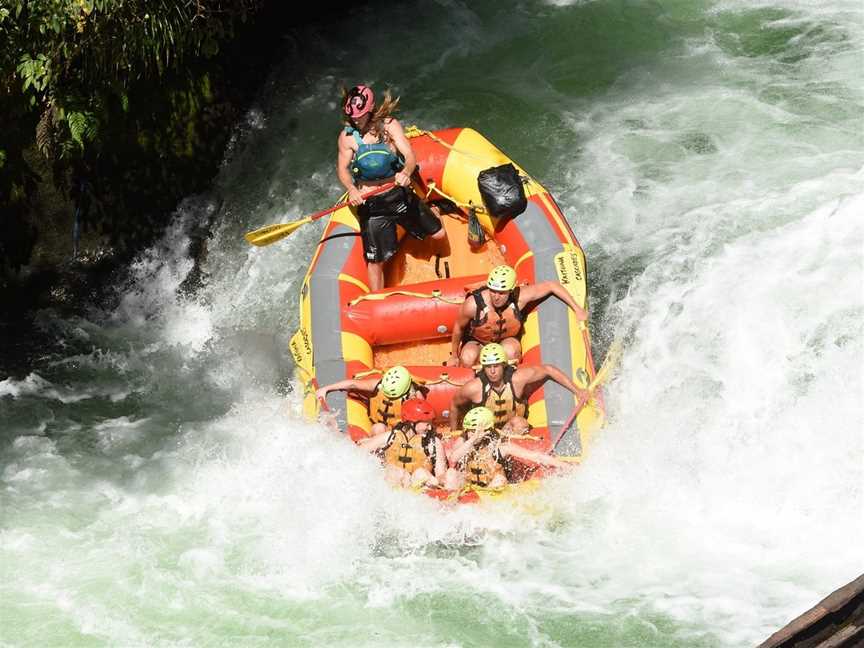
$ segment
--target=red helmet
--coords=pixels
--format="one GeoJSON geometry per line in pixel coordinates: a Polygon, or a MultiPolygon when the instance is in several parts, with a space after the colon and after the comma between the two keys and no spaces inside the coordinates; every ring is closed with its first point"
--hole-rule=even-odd
{"type": "Polygon", "coordinates": [[[403,420],[409,422],[418,422],[422,421],[431,422],[436,418],[436,413],[433,407],[426,400],[415,398],[404,401],[401,408],[403,420]]]}
{"type": "Polygon", "coordinates": [[[371,89],[364,85],[358,85],[349,90],[345,100],[344,111],[347,116],[352,119],[357,119],[370,112],[374,107],[374,95],[371,89]]]}

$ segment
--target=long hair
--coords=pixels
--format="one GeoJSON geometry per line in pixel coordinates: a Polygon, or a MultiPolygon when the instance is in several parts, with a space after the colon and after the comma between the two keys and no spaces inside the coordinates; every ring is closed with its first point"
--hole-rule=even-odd
{"type": "MultiPolygon", "coordinates": [[[[390,90],[388,89],[383,92],[381,99],[377,101],[368,124],[367,131],[372,133],[377,137],[380,142],[388,141],[389,137],[384,128],[385,122],[397,112],[400,99],[399,97],[393,98],[390,90]]],[[[348,97],[349,89],[342,87],[342,100],[340,104],[340,113],[342,117],[342,122],[355,128],[357,127],[355,122],[345,114],[341,107],[345,105],[348,97]]]]}

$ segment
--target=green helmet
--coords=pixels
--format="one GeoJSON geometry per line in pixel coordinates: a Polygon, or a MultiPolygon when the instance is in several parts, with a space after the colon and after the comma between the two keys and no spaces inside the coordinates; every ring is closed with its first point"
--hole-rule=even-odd
{"type": "Polygon", "coordinates": [[[402,366],[394,366],[385,372],[381,380],[381,388],[386,397],[392,399],[399,398],[405,395],[410,389],[412,380],[409,371],[402,366]]]}
{"type": "Polygon", "coordinates": [[[480,364],[483,366],[493,365],[507,362],[507,357],[505,349],[501,344],[493,342],[485,345],[481,348],[479,356],[480,364]]]}
{"type": "Polygon", "coordinates": [[[516,286],[516,273],[514,269],[507,265],[499,265],[492,269],[488,276],[487,283],[487,287],[496,291],[510,291],[516,286]]]}
{"type": "Polygon", "coordinates": [[[491,410],[483,406],[477,406],[468,411],[463,420],[462,425],[464,430],[483,430],[491,428],[494,424],[495,419],[491,410]]]}

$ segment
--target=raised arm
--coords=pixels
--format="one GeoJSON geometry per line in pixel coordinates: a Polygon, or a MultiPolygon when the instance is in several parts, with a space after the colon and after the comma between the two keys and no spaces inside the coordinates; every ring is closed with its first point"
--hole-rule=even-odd
{"type": "Polygon", "coordinates": [[[490,430],[485,430],[481,431],[476,431],[469,436],[468,439],[462,441],[450,451],[448,458],[449,463],[454,466],[471,451],[474,447],[490,430]]]}
{"type": "Polygon", "coordinates": [[[321,399],[326,399],[326,395],[332,391],[352,391],[359,392],[370,395],[374,392],[379,380],[378,378],[370,378],[361,380],[347,379],[333,383],[320,388],[316,392],[316,396],[321,399]]]}
{"type": "Polygon", "coordinates": [[[574,312],[579,320],[586,320],[588,316],[586,311],[578,304],[560,282],[551,280],[520,288],[519,301],[518,305],[520,309],[526,307],[529,303],[542,300],[550,295],[554,295],[570,307],[574,312]]]}
{"type": "Polygon", "coordinates": [[[439,437],[436,437],[434,441],[435,451],[435,456],[434,475],[438,480],[443,482],[444,476],[447,470],[447,459],[442,441],[439,437]]]}

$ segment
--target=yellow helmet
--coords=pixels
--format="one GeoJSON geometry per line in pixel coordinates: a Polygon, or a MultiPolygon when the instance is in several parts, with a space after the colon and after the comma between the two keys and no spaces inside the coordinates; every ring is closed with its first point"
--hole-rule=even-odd
{"type": "Polygon", "coordinates": [[[412,380],[409,371],[402,366],[394,366],[386,371],[383,375],[381,382],[381,388],[386,397],[392,399],[399,398],[405,395],[410,389],[412,380]]]}
{"type": "Polygon", "coordinates": [[[499,265],[492,269],[488,276],[487,283],[487,287],[496,291],[510,291],[516,286],[516,273],[514,269],[507,265],[499,265]]]}
{"type": "Polygon", "coordinates": [[[462,423],[463,429],[468,430],[483,430],[491,428],[494,424],[495,419],[491,410],[483,406],[479,406],[473,408],[466,413],[462,423]]]}
{"type": "Polygon", "coordinates": [[[485,345],[481,348],[479,356],[481,366],[493,365],[507,362],[507,357],[505,349],[501,344],[493,342],[485,345]]]}

